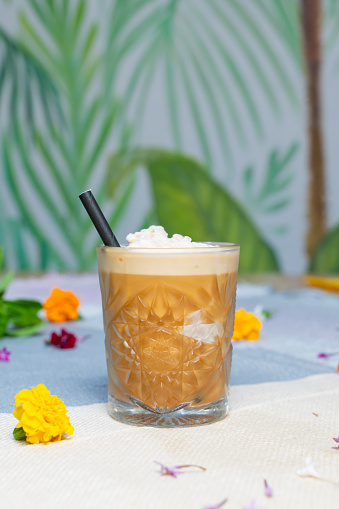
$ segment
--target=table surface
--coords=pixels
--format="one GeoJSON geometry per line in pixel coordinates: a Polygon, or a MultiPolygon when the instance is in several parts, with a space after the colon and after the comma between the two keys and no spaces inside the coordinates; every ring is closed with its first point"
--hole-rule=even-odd
{"type": "Polygon", "coordinates": [[[70,275],[50,274],[42,277],[27,277],[15,280],[9,290],[7,298],[36,298],[44,301],[53,286],[73,290],[81,299],[83,320],[66,324],[66,329],[86,338],[73,350],[60,350],[45,346],[45,341],[52,330],[59,330],[64,324],[48,324],[42,334],[31,338],[0,338],[0,349],[4,347],[11,351],[10,363],[0,362],[0,468],[6,474],[0,477],[0,489],[6,500],[5,507],[37,507],[101,507],[130,508],[204,508],[228,498],[227,507],[241,509],[254,500],[258,508],[302,508],[335,507],[339,500],[339,487],[332,483],[298,476],[295,472],[303,466],[306,457],[315,458],[328,480],[339,481],[339,451],[331,448],[339,432],[339,376],[337,369],[339,354],[325,359],[318,359],[318,352],[339,352],[339,296],[303,286],[303,279],[294,277],[248,275],[239,277],[236,305],[250,311],[259,306],[272,312],[272,317],[264,322],[260,340],[252,342],[235,342],[231,378],[230,414],[225,420],[212,425],[188,429],[163,430],[131,427],[114,421],[107,415],[107,383],[99,288],[96,275],[70,275]],[[34,446],[12,440],[11,434],[16,422],[11,413],[16,392],[43,383],[66,403],[75,433],[70,439],[44,446],[34,446]],[[170,465],[196,463],[206,467],[206,472],[190,472],[176,479],[159,475],[154,459],[170,465]],[[37,476],[17,490],[17,478],[31,468],[41,473],[37,476]],[[265,498],[262,480],[267,477],[275,492],[271,499],[265,498]],[[41,488],[40,475],[45,479],[41,488]]]}

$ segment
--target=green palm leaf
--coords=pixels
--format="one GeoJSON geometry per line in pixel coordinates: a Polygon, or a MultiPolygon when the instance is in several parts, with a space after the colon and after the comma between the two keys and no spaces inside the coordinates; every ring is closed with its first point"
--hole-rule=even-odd
{"type": "MultiPolygon", "coordinates": [[[[14,145],[12,135],[9,134],[2,139],[2,154],[4,170],[6,177],[9,189],[13,197],[21,215],[22,221],[33,234],[36,240],[42,245],[46,243],[46,238],[45,233],[41,228],[41,223],[37,217],[31,209],[31,206],[27,204],[25,193],[23,189],[19,184],[19,179],[17,174],[15,171],[16,166],[14,163],[13,155],[10,148],[14,145]]],[[[61,246],[54,242],[51,252],[51,259],[56,262],[58,268],[65,269],[67,265],[67,261],[64,259],[65,253],[61,246]]],[[[29,261],[26,255],[25,260],[25,265],[29,261]]]]}
{"type": "MultiPolygon", "coordinates": [[[[75,196],[86,188],[93,187],[97,193],[109,219],[115,224],[125,211],[135,185],[135,176],[131,175],[116,184],[114,206],[105,180],[106,176],[103,157],[107,145],[115,131],[116,138],[126,139],[126,133],[130,132],[122,118],[120,103],[112,89],[114,79],[104,66],[105,54],[99,53],[96,42],[99,30],[98,24],[89,19],[88,4],[85,0],[70,2],[29,0],[30,16],[22,12],[20,16],[20,42],[28,56],[33,54],[38,66],[45,69],[54,77],[63,96],[64,123],[62,127],[54,124],[50,130],[42,130],[36,125],[33,130],[34,147],[27,141],[25,129],[16,121],[12,121],[12,129],[4,136],[2,149],[7,189],[17,207],[19,217],[15,218],[16,229],[11,231],[11,243],[16,254],[16,264],[22,268],[56,267],[60,269],[69,268],[83,270],[93,267],[94,244],[98,241],[93,236],[91,226],[75,196]],[[34,250],[41,255],[22,257],[23,239],[28,237],[35,240],[34,250]],[[34,195],[34,200],[29,203],[25,194],[34,195]],[[49,228],[41,220],[41,216],[48,218],[49,228]],[[19,183],[24,181],[24,188],[19,183]]],[[[135,38],[129,30],[119,46],[108,28],[108,35],[115,50],[123,54],[125,46],[130,49],[135,38]]],[[[39,76],[37,85],[43,90],[43,83],[39,76]]],[[[13,89],[13,94],[19,94],[18,84],[13,89]]],[[[130,21],[122,8],[128,26],[130,21]]],[[[116,36],[121,35],[119,26],[116,36]]],[[[49,109],[45,115],[53,114],[49,109]]],[[[10,217],[8,221],[15,221],[10,217]]]]}
{"type": "MultiPolygon", "coordinates": [[[[167,106],[173,145],[181,151],[190,151],[180,126],[188,122],[190,134],[196,138],[205,165],[213,170],[220,152],[227,163],[232,164],[234,153],[245,146],[248,138],[253,140],[266,133],[267,127],[264,123],[258,104],[265,103],[272,115],[281,116],[286,104],[297,106],[299,101],[292,73],[286,73],[279,61],[279,55],[270,44],[269,33],[265,28],[268,22],[279,38],[279,50],[290,58],[290,65],[299,72],[301,68],[300,43],[298,36],[298,13],[295,3],[277,0],[274,6],[253,2],[248,10],[248,3],[243,0],[232,0],[228,2],[221,0],[201,1],[140,2],[136,4],[131,0],[127,0],[117,9],[122,20],[130,7],[131,16],[126,26],[114,27],[119,33],[120,52],[127,61],[136,38],[141,49],[137,64],[132,66],[125,88],[124,117],[140,119],[136,104],[146,104],[152,89],[152,76],[159,78],[159,73],[163,73],[164,89],[164,102],[167,106]],[[156,57],[157,74],[153,74],[150,70],[154,63],[156,57]],[[139,9],[134,17],[132,5],[138,5],[139,9]],[[252,8],[256,13],[255,20],[251,15],[252,8]],[[148,76],[148,87],[143,87],[148,76]],[[252,86],[253,79],[257,82],[257,86],[252,86]],[[264,72],[268,67],[271,72],[264,72]]],[[[114,69],[111,74],[117,71],[117,64],[111,64],[114,69]]]]}
{"type": "Polygon", "coordinates": [[[159,221],[167,230],[170,235],[179,232],[190,236],[196,241],[217,241],[234,242],[241,245],[241,253],[239,271],[275,271],[279,270],[278,262],[272,249],[264,239],[239,203],[224,189],[208,175],[205,168],[195,161],[185,156],[155,149],[153,150],[135,150],[130,157],[124,157],[119,166],[119,155],[114,156],[111,161],[111,169],[119,167],[121,173],[132,172],[133,168],[142,165],[147,169],[151,179],[154,201],[154,212],[159,221]]]}
{"type": "Polygon", "coordinates": [[[331,229],[328,233],[324,239],[320,244],[312,257],[309,269],[310,272],[320,274],[339,274],[339,224],[337,226],[331,229]]]}
{"type": "Polygon", "coordinates": [[[0,27],[0,112],[7,110],[2,118],[17,118],[23,115],[28,126],[32,129],[33,126],[39,124],[37,111],[41,110],[47,128],[60,124],[63,118],[59,92],[53,80],[40,63],[19,43],[12,38],[0,27]],[[9,94],[9,102],[3,99],[7,90],[9,94]]]}
{"type": "Polygon", "coordinates": [[[290,164],[297,152],[298,148],[298,144],[294,143],[288,149],[285,154],[282,155],[276,150],[271,151],[259,190],[255,188],[255,172],[254,167],[250,166],[245,169],[243,176],[244,180],[245,198],[247,206],[252,212],[263,213],[278,211],[289,203],[289,198],[285,196],[286,191],[292,182],[294,174],[290,169],[290,164]]]}

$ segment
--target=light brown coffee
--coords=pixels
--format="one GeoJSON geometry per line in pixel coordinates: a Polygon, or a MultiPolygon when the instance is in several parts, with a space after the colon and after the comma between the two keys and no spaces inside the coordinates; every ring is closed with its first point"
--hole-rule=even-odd
{"type": "Polygon", "coordinates": [[[115,254],[108,259],[103,247],[102,252],[98,251],[100,284],[102,293],[109,387],[109,393],[114,399],[122,401],[133,401],[150,409],[162,412],[188,404],[200,407],[224,398],[229,384],[231,339],[233,328],[238,253],[233,256],[203,254],[199,257],[191,256],[191,263],[187,257],[184,269],[182,263],[169,255],[168,261],[164,260],[152,263],[152,254],[144,265],[132,263],[133,253],[115,254]],[[138,267],[147,267],[148,273],[137,273],[138,267]]]}

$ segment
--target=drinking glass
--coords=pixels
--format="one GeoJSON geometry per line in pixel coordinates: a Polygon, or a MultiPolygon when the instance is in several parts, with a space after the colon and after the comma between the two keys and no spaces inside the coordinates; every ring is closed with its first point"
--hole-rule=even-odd
{"type": "Polygon", "coordinates": [[[225,417],[228,411],[228,398],[232,353],[231,337],[233,333],[239,246],[234,244],[222,243],[210,245],[206,243],[198,247],[181,249],[167,248],[135,248],[98,246],[97,251],[99,277],[101,289],[107,363],[109,414],[116,419],[129,424],[161,427],[190,426],[214,422],[225,417]]]}

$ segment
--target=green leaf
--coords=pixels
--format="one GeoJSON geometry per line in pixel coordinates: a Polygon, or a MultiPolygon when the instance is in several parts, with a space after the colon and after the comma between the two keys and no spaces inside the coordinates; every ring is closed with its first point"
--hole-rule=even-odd
{"type": "Polygon", "coordinates": [[[37,325],[42,323],[42,320],[38,317],[30,314],[26,314],[22,314],[17,316],[11,319],[10,320],[10,325],[13,325],[13,328],[25,328],[37,325]]]}
{"type": "Polygon", "coordinates": [[[8,271],[0,280],[0,297],[2,297],[6,289],[9,285],[13,279],[15,274],[15,271],[8,271]]]}
{"type": "Polygon", "coordinates": [[[14,438],[17,440],[26,440],[26,433],[24,431],[22,427],[18,428],[14,428],[13,433],[14,438]]]}
{"type": "Polygon", "coordinates": [[[35,314],[40,310],[42,309],[42,305],[39,301],[24,299],[18,299],[20,300],[15,300],[11,301],[5,300],[2,301],[7,307],[12,314],[17,313],[31,314],[35,314]]]}
{"type": "Polygon", "coordinates": [[[25,226],[24,220],[22,221],[15,219],[9,219],[9,226],[11,233],[14,247],[15,251],[15,255],[17,259],[17,265],[20,270],[29,270],[29,256],[27,252],[27,249],[25,245],[24,235],[27,230],[25,226]]]}
{"type": "Polygon", "coordinates": [[[253,128],[259,136],[263,134],[262,118],[260,116],[259,111],[254,99],[253,94],[248,86],[246,77],[241,71],[238,59],[233,57],[233,52],[229,51],[227,46],[219,36],[218,36],[214,26],[209,24],[208,19],[209,18],[198,16],[198,11],[194,8],[191,18],[195,15],[201,26],[196,29],[195,25],[190,25],[190,30],[195,33],[195,38],[203,40],[200,34],[207,33],[208,35],[208,40],[211,45],[213,45],[215,54],[220,54],[221,61],[226,65],[230,76],[234,82],[234,84],[241,96],[241,101],[246,106],[247,112],[247,121],[252,123],[253,128]]]}
{"type": "Polygon", "coordinates": [[[243,179],[246,202],[249,209],[259,213],[268,215],[279,211],[286,207],[291,202],[290,198],[284,195],[284,191],[287,191],[294,178],[294,174],[290,170],[289,164],[293,160],[298,148],[298,144],[292,143],[285,153],[281,154],[275,149],[271,151],[267,163],[261,184],[261,187],[257,190],[255,179],[255,169],[251,166],[247,167],[243,173],[243,179]]]}
{"type": "Polygon", "coordinates": [[[97,36],[98,30],[98,26],[93,24],[90,29],[84,43],[82,58],[85,60],[90,54],[92,50],[97,36]]]}
{"type": "Polygon", "coordinates": [[[263,309],[265,310],[262,310],[262,314],[266,319],[270,319],[273,315],[274,314],[273,311],[267,310],[263,309]]]}
{"type": "Polygon", "coordinates": [[[321,274],[323,273],[334,274],[339,274],[339,224],[328,232],[326,236],[317,248],[312,257],[309,268],[309,272],[321,274]]]}
{"type": "MultiPolygon", "coordinates": [[[[265,63],[270,69],[270,73],[276,77],[278,82],[281,84],[279,91],[287,96],[292,105],[297,106],[298,104],[298,99],[295,88],[289,74],[286,71],[281,64],[274,47],[259,23],[258,24],[257,17],[252,16],[250,11],[246,7],[246,3],[242,2],[234,1],[232,2],[225,2],[221,4],[224,9],[231,8],[231,13],[235,15],[236,24],[240,29],[252,42],[258,53],[265,57],[265,63]]],[[[260,20],[260,13],[258,13],[259,18],[260,20]]],[[[286,44],[286,40],[282,41],[286,44]]],[[[297,63],[297,69],[299,71],[297,63]]]]}
{"type": "Polygon", "coordinates": [[[235,43],[238,49],[242,51],[243,58],[245,58],[252,76],[257,79],[258,82],[273,110],[274,110],[277,114],[281,107],[281,100],[278,99],[279,97],[280,90],[271,83],[272,75],[264,71],[260,58],[264,57],[262,52],[257,52],[250,39],[249,42],[245,36],[247,30],[239,30],[230,17],[228,13],[225,13],[221,5],[215,2],[211,5],[211,12],[215,18],[213,24],[214,27],[221,23],[235,43]]]}
{"type": "Polygon", "coordinates": [[[141,164],[145,166],[151,176],[155,206],[155,211],[160,223],[166,228],[169,234],[180,233],[191,236],[196,241],[234,242],[240,244],[241,250],[239,270],[244,271],[279,271],[279,265],[276,257],[272,249],[264,239],[244,210],[236,200],[211,177],[201,165],[192,159],[181,155],[159,150],[140,150],[131,155],[131,159],[136,166],[141,164]]]}
{"type": "Polygon", "coordinates": [[[7,327],[9,320],[9,318],[6,306],[5,306],[1,300],[0,301],[0,337],[1,337],[5,336],[7,327]]]}
{"type": "Polygon", "coordinates": [[[38,116],[36,113],[37,108],[34,108],[33,97],[39,102],[40,109],[44,123],[44,127],[48,130],[54,125],[60,125],[62,118],[62,112],[59,92],[49,73],[25,47],[13,38],[4,30],[0,26],[0,53],[4,56],[0,61],[0,106],[3,95],[2,92],[8,88],[9,92],[9,99],[6,93],[6,100],[2,102],[3,106],[11,109],[12,118],[19,116],[19,106],[22,101],[24,114],[21,120],[24,120],[30,132],[34,124],[38,125],[38,116]],[[53,107],[58,114],[55,118],[51,118],[49,111],[53,107]],[[5,82],[11,85],[8,87],[4,86],[5,82]],[[43,83],[43,87],[38,86],[40,82],[43,83]]]}
{"type": "Polygon", "coordinates": [[[116,206],[110,218],[109,222],[113,229],[115,228],[119,219],[123,214],[126,209],[133,192],[136,182],[136,176],[132,175],[127,181],[125,188],[122,187],[120,190],[120,196],[116,200],[116,206]]]}
{"type": "Polygon", "coordinates": [[[117,114],[120,106],[118,102],[114,100],[109,106],[106,111],[105,117],[91,149],[91,152],[84,166],[84,174],[83,187],[87,186],[87,180],[95,166],[96,161],[100,154],[103,148],[112,129],[114,118],[117,114]]]}
{"type": "Polygon", "coordinates": [[[74,38],[76,39],[78,35],[79,30],[83,24],[86,7],[86,3],[84,0],[80,0],[76,9],[72,28],[74,38]]]}
{"type": "Polygon", "coordinates": [[[282,200],[281,200],[274,203],[264,208],[263,207],[263,212],[267,214],[279,211],[289,205],[291,201],[289,198],[287,198],[282,200]]]}
{"type": "MultiPolygon", "coordinates": [[[[14,138],[12,132],[12,136],[5,135],[2,146],[3,152],[3,159],[5,174],[7,178],[7,183],[19,210],[27,225],[36,239],[42,242],[51,242],[52,254],[53,258],[57,261],[60,268],[65,267],[63,256],[64,256],[64,250],[61,246],[59,249],[53,243],[53,238],[47,238],[41,229],[41,221],[37,221],[36,218],[26,200],[26,196],[22,186],[19,185],[19,179],[16,174],[17,166],[13,164],[11,148],[13,149],[16,145],[16,138],[14,138]]],[[[70,232],[67,232],[63,218],[62,226],[67,236],[70,236],[70,232]]],[[[50,204],[48,201],[48,210],[50,204]]],[[[25,160],[28,156],[26,153],[25,160]]]]}
{"type": "Polygon", "coordinates": [[[212,163],[212,159],[211,144],[208,139],[211,135],[205,128],[203,117],[198,98],[194,90],[187,70],[187,66],[183,59],[178,56],[178,61],[181,72],[182,83],[186,93],[187,103],[190,109],[192,119],[197,131],[199,144],[201,147],[201,151],[208,169],[208,171],[211,171],[212,163]]]}
{"type": "Polygon", "coordinates": [[[278,151],[274,150],[271,152],[266,171],[264,183],[257,200],[261,201],[269,197],[274,194],[278,193],[287,187],[291,182],[293,178],[293,174],[286,176],[282,181],[281,177],[286,174],[289,164],[298,150],[298,144],[293,143],[284,156],[280,157],[278,151]]]}
{"type": "MultiPolygon", "coordinates": [[[[228,163],[231,168],[233,165],[232,155],[229,142],[229,134],[224,124],[228,122],[229,118],[225,119],[222,113],[216,91],[208,78],[209,74],[205,72],[204,62],[201,57],[196,55],[194,49],[191,45],[190,40],[186,38],[184,34],[182,36],[186,46],[190,52],[190,58],[193,64],[192,71],[195,71],[198,80],[205,95],[205,99],[214,118],[216,135],[219,139],[220,146],[222,150],[224,158],[228,163]]],[[[181,150],[181,145],[176,144],[176,149],[181,150]]],[[[174,110],[175,102],[173,98],[172,102],[174,110]]]]}
{"type": "Polygon", "coordinates": [[[11,336],[17,337],[24,336],[32,336],[34,335],[41,330],[45,323],[41,320],[40,322],[34,325],[28,326],[27,327],[15,328],[8,330],[7,329],[6,335],[11,336]]]}
{"type": "Polygon", "coordinates": [[[2,335],[23,336],[31,335],[38,331],[42,327],[44,323],[37,315],[38,312],[42,307],[39,302],[32,300],[22,300],[11,301],[3,300],[0,301],[2,311],[4,315],[3,320],[3,325],[1,330],[2,335]]]}

